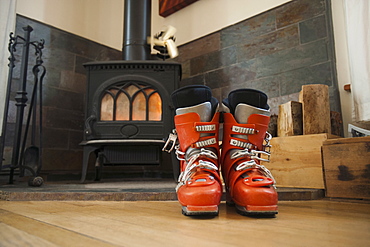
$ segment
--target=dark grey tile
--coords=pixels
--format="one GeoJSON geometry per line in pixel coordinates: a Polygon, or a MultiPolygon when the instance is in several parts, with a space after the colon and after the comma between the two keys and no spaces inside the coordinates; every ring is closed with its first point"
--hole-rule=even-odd
{"type": "Polygon", "coordinates": [[[51,148],[68,149],[69,144],[67,143],[69,142],[68,135],[68,130],[64,129],[56,129],[48,128],[44,126],[43,129],[42,136],[43,148],[51,148]]]}
{"type": "Polygon", "coordinates": [[[232,65],[236,63],[237,63],[237,51],[236,46],[229,46],[229,47],[222,49],[218,52],[220,52],[220,67],[224,67],[232,65]]]}
{"type": "Polygon", "coordinates": [[[180,87],[191,85],[204,85],[205,83],[205,78],[203,77],[205,77],[202,73],[202,75],[195,76],[186,78],[180,81],[179,86],[180,87]]]}
{"type": "Polygon", "coordinates": [[[73,70],[77,73],[84,74],[86,74],[86,71],[84,66],[82,65],[88,62],[92,62],[94,60],[84,57],[80,56],[76,56],[75,65],[75,69],[73,70]]]}
{"type": "Polygon", "coordinates": [[[43,82],[43,86],[58,87],[59,87],[61,78],[61,73],[60,69],[56,68],[49,67],[46,69],[46,73],[43,82]]]}
{"type": "Polygon", "coordinates": [[[48,87],[44,87],[43,90],[44,99],[43,100],[43,105],[45,106],[58,108],[62,109],[79,111],[83,111],[84,107],[84,94],[72,92],[71,91],[63,90],[55,88],[48,87]]]}
{"type": "Polygon", "coordinates": [[[190,59],[196,57],[215,51],[218,51],[220,48],[220,34],[221,33],[218,32],[211,34],[181,46],[179,46],[179,57],[175,60],[181,63],[182,62],[190,59]]]}
{"type": "Polygon", "coordinates": [[[70,150],[58,149],[47,148],[43,149],[43,165],[42,170],[45,171],[53,172],[58,171],[80,171],[82,168],[82,162],[83,152],[79,150],[70,150]]]}
{"type": "Polygon", "coordinates": [[[220,87],[224,87],[233,84],[238,84],[243,83],[247,81],[254,80],[256,75],[252,68],[254,64],[243,63],[245,64],[238,64],[218,69],[210,72],[206,74],[206,85],[210,85],[214,88],[220,87]]]}
{"type": "Polygon", "coordinates": [[[275,11],[269,11],[231,26],[230,26],[220,31],[221,37],[221,49],[232,45],[243,43],[252,38],[275,30],[276,29],[275,20],[275,11]]]}
{"type": "Polygon", "coordinates": [[[308,67],[301,68],[294,70],[285,72],[280,75],[281,85],[281,95],[288,95],[294,93],[300,92],[302,85],[315,84],[324,84],[330,86],[333,84],[333,80],[332,76],[331,67],[332,66],[331,62],[324,63],[308,67]]]}
{"type": "Polygon", "coordinates": [[[237,46],[238,62],[254,58],[260,56],[265,56],[276,53],[276,52],[294,47],[295,46],[299,45],[299,40],[298,25],[293,25],[286,28],[275,31],[264,35],[258,36],[245,42],[237,46]]]}
{"type": "Polygon", "coordinates": [[[190,60],[190,67],[191,75],[196,75],[201,73],[205,73],[216,69],[236,63],[236,53],[235,48],[236,47],[233,46],[223,49],[203,55],[197,57],[190,60]]]}
{"type": "Polygon", "coordinates": [[[306,43],[327,37],[327,32],[326,19],[325,15],[322,15],[315,18],[304,21],[299,24],[300,36],[301,43],[306,43]]]}
{"type": "Polygon", "coordinates": [[[277,75],[284,72],[297,69],[306,67],[325,62],[329,60],[328,53],[327,44],[325,40],[321,40],[304,45],[302,45],[289,49],[283,50],[268,56],[258,57],[254,60],[254,66],[257,79],[258,78],[268,76],[277,75]]]}
{"type": "Polygon", "coordinates": [[[87,92],[86,86],[87,82],[86,81],[86,76],[83,74],[76,73],[71,71],[61,71],[61,76],[59,88],[63,89],[83,94],[87,92]]]}
{"type": "Polygon", "coordinates": [[[55,128],[62,129],[75,130],[82,131],[84,127],[84,113],[81,111],[66,110],[64,109],[49,107],[44,107],[43,122],[44,126],[48,128],[55,128]]]}
{"type": "Polygon", "coordinates": [[[52,49],[46,49],[44,52],[44,65],[47,69],[51,68],[63,70],[69,70],[74,71],[75,54],[64,51],[66,50],[52,49]]]}
{"type": "Polygon", "coordinates": [[[81,130],[82,131],[69,130],[69,145],[68,149],[73,150],[81,150],[82,148],[82,146],[78,145],[82,142],[83,138],[83,131],[81,130]]]}
{"type": "Polygon", "coordinates": [[[292,1],[276,9],[276,22],[277,28],[285,27],[285,26],[305,20],[323,14],[326,10],[326,0],[300,0],[298,1],[292,1]]]}

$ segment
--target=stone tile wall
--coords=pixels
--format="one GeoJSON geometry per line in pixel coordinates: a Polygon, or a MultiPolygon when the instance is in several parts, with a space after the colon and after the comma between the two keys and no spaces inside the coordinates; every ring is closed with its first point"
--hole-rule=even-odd
{"type": "Polygon", "coordinates": [[[183,64],[183,79],[180,85],[201,84],[211,87],[214,95],[220,100],[226,97],[231,90],[244,87],[262,90],[269,96],[269,102],[273,114],[278,114],[278,105],[293,100],[298,100],[298,95],[302,85],[311,84],[327,84],[330,88],[331,110],[340,112],[340,105],[336,74],[330,7],[330,0],[296,0],[241,22],[179,47],[180,56],[176,59],[183,64]]]}
{"type": "MultiPolygon", "coordinates": [[[[241,22],[179,47],[180,55],[176,60],[183,64],[183,79],[180,86],[195,84],[203,84],[211,87],[215,96],[220,100],[226,97],[231,90],[243,87],[255,88],[267,93],[272,112],[277,114],[278,105],[291,100],[298,100],[298,95],[302,85],[317,83],[330,85],[331,110],[340,112],[340,107],[336,77],[330,8],[330,0],[295,0],[284,5],[241,22]]],[[[86,84],[85,71],[82,64],[89,61],[121,60],[121,52],[80,37],[18,15],[16,34],[23,35],[21,28],[27,25],[33,26],[32,40],[45,39],[44,62],[47,72],[43,85],[43,173],[80,173],[82,164],[82,149],[78,144],[82,141],[83,132],[86,84]]],[[[15,104],[14,99],[10,104],[10,108],[5,157],[9,161],[14,132],[15,104]]],[[[19,81],[16,68],[12,91],[13,100],[19,81]]],[[[29,90],[33,87],[33,78],[29,77],[29,90]]]]}
{"type": "MultiPolygon", "coordinates": [[[[121,52],[80,37],[30,19],[22,16],[17,16],[16,27],[15,33],[23,37],[23,32],[22,27],[29,25],[34,29],[31,35],[31,40],[45,39],[45,47],[43,50],[43,58],[46,69],[46,74],[43,84],[43,161],[42,174],[61,173],[80,173],[82,168],[82,149],[79,145],[83,138],[86,85],[86,77],[83,63],[91,61],[121,60],[121,52]]],[[[21,50],[16,53],[17,60],[14,75],[7,129],[5,155],[6,160],[4,164],[10,163],[10,158],[13,144],[15,114],[16,110],[14,98],[16,92],[19,86],[19,73],[21,50]]],[[[34,62],[33,49],[30,49],[30,63],[28,77],[28,98],[31,98],[30,93],[33,86],[33,76],[31,72],[32,62],[34,62]]]]}

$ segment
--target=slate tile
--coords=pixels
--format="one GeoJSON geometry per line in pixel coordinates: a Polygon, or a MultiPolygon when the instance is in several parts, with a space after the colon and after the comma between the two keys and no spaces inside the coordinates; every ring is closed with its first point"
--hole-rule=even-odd
{"type": "Polygon", "coordinates": [[[222,102],[223,98],[221,96],[221,89],[219,88],[211,88],[212,94],[212,96],[218,100],[220,102],[222,102]]]}
{"type": "Polygon", "coordinates": [[[95,61],[103,61],[118,60],[122,60],[122,52],[94,42],[89,42],[88,44],[86,57],[95,61]]]}
{"type": "Polygon", "coordinates": [[[319,15],[323,14],[326,10],[326,0],[300,0],[298,1],[292,1],[276,9],[276,22],[277,28],[281,28],[291,24],[299,22],[313,17],[319,15]]]}
{"type": "Polygon", "coordinates": [[[15,123],[11,122],[8,122],[6,126],[5,141],[5,146],[13,147],[15,131],[15,123]]]}
{"type": "Polygon", "coordinates": [[[48,107],[44,107],[43,110],[44,110],[43,119],[43,124],[45,127],[52,128],[64,129],[82,131],[84,127],[84,113],[81,111],[75,111],[62,109],[58,108],[48,107]]]}
{"type": "Polygon", "coordinates": [[[270,98],[268,99],[268,103],[270,107],[270,111],[271,115],[275,114],[278,115],[279,111],[279,105],[286,103],[290,101],[299,101],[299,93],[295,93],[293,94],[292,94],[281,96],[270,98]]]}
{"type": "Polygon", "coordinates": [[[337,87],[337,86],[334,85],[329,87],[329,98],[330,110],[332,111],[341,112],[341,105],[339,104],[340,100],[340,96],[339,91],[337,87]]]}
{"type": "Polygon", "coordinates": [[[84,105],[84,94],[72,92],[55,88],[48,87],[44,87],[43,90],[43,94],[44,96],[43,101],[43,105],[46,106],[52,107],[69,110],[83,111],[84,105]]]}
{"type": "Polygon", "coordinates": [[[236,63],[237,63],[237,51],[236,46],[231,46],[224,48],[220,50],[220,67],[223,67],[232,65],[236,63]]]}
{"type": "Polygon", "coordinates": [[[275,75],[288,71],[328,61],[328,55],[327,44],[325,40],[318,40],[320,41],[313,42],[288,49],[280,51],[271,55],[260,57],[255,58],[255,72],[257,78],[268,76],[275,75]]]}
{"type": "Polygon", "coordinates": [[[76,73],[71,71],[61,71],[60,88],[66,90],[79,93],[86,93],[86,84],[87,84],[85,75],[76,73]]]}
{"type": "Polygon", "coordinates": [[[42,170],[45,172],[46,171],[52,172],[53,171],[80,171],[82,166],[82,162],[83,152],[80,150],[76,151],[76,150],[54,149],[50,148],[46,148],[44,149],[43,150],[43,166],[42,170]]]}
{"type": "Polygon", "coordinates": [[[238,64],[218,69],[207,73],[206,78],[206,85],[213,85],[211,86],[215,88],[218,87],[224,87],[228,85],[240,83],[247,81],[249,81],[255,79],[255,74],[251,68],[253,66],[249,66],[248,63],[244,63],[246,64],[238,64]]]}
{"type": "Polygon", "coordinates": [[[61,73],[60,69],[56,68],[49,67],[47,68],[46,69],[46,73],[43,82],[43,86],[59,87],[60,82],[61,78],[61,73]]]}
{"type": "Polygon", "coordinates": [[[220,48],[220,33],[217,32],[201,38],[186,44],[179,47],[179,57],[175,60],[181,63],[182,62],[190,59],[196,57],[215,51],[219,50],[220,48]]]}
{"type": "Polygon", "coordinates": [[[205,85],[205,75],[203,74],[195,76],[186,78],[180,81],[179,86],[180,87],[191,85],[205,85]]]}
{"type": "MultiPolygon", "coordinates": [[[[243,88],[247,88],[259,90],[267,94],[268,97],[276,97],[280,95],[279,86],[280,88],[280,78],[275,76],[271,76],[273,77],[269,77],[255,80],[248,80],[231,83],[227,86],[227,90],[231,91],[243,88]]],[[[225,88],[222,90],[226,90],[226,87],[222,87],[225,88]]]]}
{"type": "Polygon", "coordinates": [[[79,56],[77,54],[74,66],[74,72],[81,74],[87,75],[86,74],[86,70],[84,66],[83,65],[83,64],[88,62],[92,62],[94,60],[85,57],[79,56]]]}
{"type": "Polygon", "coordinates": [[[274,76],[270,76],[272,77],[267,77],[256,80],[250,81],[248,84],[248,88],[256,89],[266,93],[269,98],[276,97],[280,95],[280,88],[281,78],[274,76]]]}
{"type": "Polygon", "coordinates": [[[260,56],[264,56],[272,54],[285,49],[291,48],[295,46],[299,45],[299,40],[298,25],[293,25],[286,28],[275,31],[264,35],[258,36],[238,45],[237,49],[238,61],[242,61],[254,58],[260,56]]]}
{"type": "Polygon", "coordinates": [[[52,68],[64,70],[74,70],[75,54],[67,52],[63,50],[55,49],[46,49],[43,54],[44,61],[44,65],[47,69],[52,68]]]}
{"type": "Polygon", "coordinates": [[[231,26],[221,30],[221,48],[224,48],[233,45],[246,42],[246,41],[254,37],[276,30],[275,21],[275,11],[269,11],[231,26]]]}
{"type": "Polygon", "coordinates": [[[121,51],[108,47],[103,45],[73,34],[57,29],[52,29],[51,34],[51,49],[59,49],[81,56],[83,56],[92,60],[99,61],[114,60],[118,60],[122,59],[122,55],[121,51]]]}
{"type": "Polygon", "coordinates": [[[181,63],[182,76],[182,79],[186,79],[186,78],[190,77],[190,60],[188,60],[181,63]]]}
{"type": "Polygon", "coordinates": [[[281,95],[287,95],[295,93],[300,92],[302,85],[315,84],[324,84],[330,86],[333,84],[332,72],[331,67],[332,66],[331,62],[324,63],[308,67],[301,68],[285,72],[280,75],[281,79],[281,95]]]}
{"type": "Polygon", "coordinates": [[[325,15],[322,15],[315,18],[304,21],[300,23],[299,24],[300,36],[300,40],[302,44],[317,40],[322,38],[327,37],[327,31],[326,20],[325,15]]]}
{"type": "Polygon", "coordinates": [[[65,31],[58,29],[52,29],[51,32],[51,43],[50,45],[51,49],[58,49],[67,52],[80,55],[87,55],[87,50],[89,45],[89,41],[88,40],[81,37],[65,31]]]}
{"type": "Polygon", "coordinates": [[[56,129],[48,128],[44,126],[43,129],[42,139],[43,143],[43,148],[51,148],[68,149],[69,144],[67,143],[69,142],[68,135],[68,130],[64,129],[56,129]]]}
{"type": "Polygon", "coordinates": [[[202,55],[204,56],[199,56],[190,60],[190,76],[192,76],[202,73],[204,73],[206,70],[205,66],[206,67],[208,60],[208,55],[202,55]]]}
{"type": "Polygon", "coordinates": [[[79,143],[81,143],[83,139],[83,130],[79,131],[71,130],[69,130],[69,143],[68,141],[69,146],[68,149],[73,150],[82,150],[82,146],[79,145],[79,143]]]}
{"type": "Polygon", "coordinates": [[[233,46],[223,49],[200,56],[197,57],[190,60],[190,67],[191,75],[194,75],[207,72],[225,66],[236,63],[236,53],[235,48],[236,47],[233,46]]]}
{"type": "Polygon", "coordinates": [[[12,153],[13,147],[11,146],[6,146],[4,147],[3,156],[3,163],[1,164],[6,165],[7,165],[11,164],[12,158],[12,153]]]}

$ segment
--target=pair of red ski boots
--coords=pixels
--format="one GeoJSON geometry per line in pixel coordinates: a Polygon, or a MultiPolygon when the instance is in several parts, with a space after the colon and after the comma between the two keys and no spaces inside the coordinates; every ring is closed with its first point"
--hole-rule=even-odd
{"type": "MultiPolygon", "coordinates": [[[[237,211],[243,215],[251,215],[274,216],[277,212],[277,193],[275,189],[275,182],[270,172],[259,161],[268,161],[269,152],[268,148],[271,136],[267,131],[269,120],[269,108],[266,95],[259,91],[251,89],[241,89],[230,92],[228,98],[223,101],[223,134],[221,151],[219,141],[220,117],[220,106],[217,100],[212,95],[209,87],[197,85],[180,88],[171,94],[171,98],[176,111],[174,133],[170,135],[169,142],[175,143],[175,139],[178,138],[178,143],[175,147],[177,157],[180,161],[180,174],[176,188],[178,199],[182,207],[183,214],[188,216],[201,215],[218,215],[218,210],[223,190],[220,175],[221,170],[226,189],[226,199],[228,204],[235,204],[237,211]]],[[[165,144],[164,151],[171,151],[167,146],[165,144]]]]}

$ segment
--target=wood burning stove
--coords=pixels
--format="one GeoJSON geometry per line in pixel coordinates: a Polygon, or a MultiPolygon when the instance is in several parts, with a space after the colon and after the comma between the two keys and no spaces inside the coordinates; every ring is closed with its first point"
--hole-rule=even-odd
{"type": "Polygon", "coordinates": [[[150,47],[147,43],[147,38],[150,34],[150,22],[151,0],[125,0],[125,23],[123,51],[123,60],[117,61],[92,62],[84,64],[87,71],[87,87],[86,114],[83,145],[84,149],[82,175],[81,182],[85,181],[89,158],[93,151],[96,155],[96,180],[100,180],[100,168],[105,165],[115,165],[140,166],[147,170],[154,170],[158,172],[171,172],[175,159],[168,154],[161,151],[165,139],[173,127],[172,121],[174,113],[170,103],[170,93],[176,89],[181,78],[181,67],[180,63],[157,60],[150,60],[150,47]]]}

